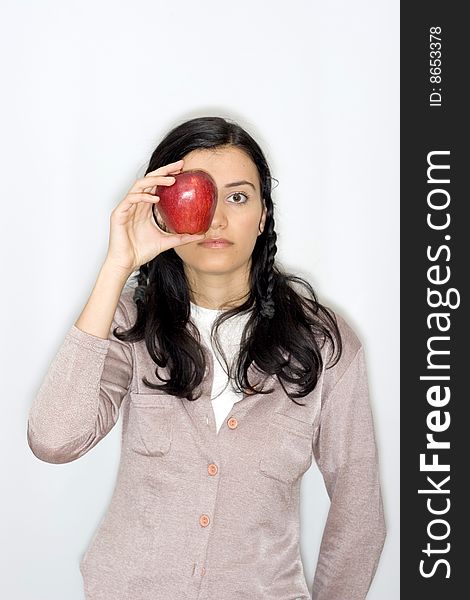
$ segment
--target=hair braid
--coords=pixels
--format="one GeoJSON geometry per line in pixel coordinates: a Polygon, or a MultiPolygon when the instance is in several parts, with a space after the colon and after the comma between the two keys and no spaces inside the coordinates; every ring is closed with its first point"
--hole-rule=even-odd
{"type": "Polygon", "coordinates": [[[272,208],[267,215],[266,233],[267,241],[265,245],[264,268],[264,275],[266,282],[266,290],[264,295],[261,300],[261,309],[260,314],[267,319],[272,319],[275,313],[275,304],[272,296],[275,280],[274,270],[273,269],[277,247],[276,243],[277,237],[275,230],[275,226],[272,208]]]}

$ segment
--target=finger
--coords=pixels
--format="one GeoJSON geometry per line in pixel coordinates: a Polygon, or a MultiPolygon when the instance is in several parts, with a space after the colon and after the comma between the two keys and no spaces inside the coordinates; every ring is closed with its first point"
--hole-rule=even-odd
{"type": "Polygon", "coordinates": [[[134,223],[143,222],[148,221],[151,215],[152,207],[150,203],[145,201],[141,202],[133,203],[133,207],[135,207],[134,219],[134,223]]]}
{"type": "Polygon", "coordinates": [[[143,178],[136,180],[131,188],[128,193],[132,193],[144,191],[146,189],[154,187],[157,185],[164,185],[168,186],[172,185],[175,181],[175,177],[171,176],[147,176],[143,178]]]}
{"type": "Polygon", "coordinates": [[[206,233],[200,234],[176,234],[168,233],[164,232],[168,240],[172,243],[176,243],[176,245],[180,245],[192,242],[200,241],[206,237],[206,233]]]}
{"type": "Polygon", "coordinates": [[[184,162],[184,158],[179,160],[171,163],[167,165],[162,166],[155,170],[149,172],[147,175],[167,175],[167,174],[179,171],[183,166],[184,162]]]}
{"type": "Polygon", "coordinates": [[[143,190],[146,194],[147,193],[155,195],[156,194],[156,190],[157,186],[151,186],[153,187],[146,188],[143,190]]]}
{"type": "Polygon", "coordinates": [[[156,195],[148,193],[137,193],[135,194],[130,194],[129,197],[129,201],[132,203],[138,203],[145,202],[150,204],[158,202],[160,199],[160,197],[156,195]]]}
{"type": "Polygon", "coordinates": [[[203,240],[206,236],[205,234],[184,234],[180,236],[180,237],[178,245],[182,245],[193,242],[199,242],[203,240]]]}
{"type": "Polygon", "coordinates": [[[140,193],[129,193],[123,200],[120,205],[118,205],[121,210],[128,210],[132,206],[143,202],[149,204],[156,203],[161,199],[157,196],[142,192],[140,193]]]}

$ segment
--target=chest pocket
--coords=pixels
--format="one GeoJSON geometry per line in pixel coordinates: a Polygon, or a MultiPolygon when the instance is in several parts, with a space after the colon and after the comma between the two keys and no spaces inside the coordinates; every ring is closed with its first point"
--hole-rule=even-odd
{"type": "Polygon", "coordinates": [[[262,474],[284,483],[292,483],[302,475],[309,467],[312,461],[312,444],[313,428],[312,424],[302,421],[283,413],[275,412],[270,416],[271,420],[261,453],[259,468],[262,474]]]}
{"type": "Polygon", "coordinates": [[[136,453],[147,456],[164,456],[171,450],[173,424],[177,399],[172,395],[149,394],[140,394],[131,392],[130,397],[128,429],[128,446],[136,453]]]}

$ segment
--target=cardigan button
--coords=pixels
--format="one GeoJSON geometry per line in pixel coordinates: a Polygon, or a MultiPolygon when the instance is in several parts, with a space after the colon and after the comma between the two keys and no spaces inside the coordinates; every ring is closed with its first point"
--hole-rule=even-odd
{"type": "Polygon", "coordinates": [[[234,417],[232,417],[228,419],[227,424],[230,429],[234,429],[238,426],[238,422],[236,418],[234,417]]]}
{"type": "Polygon", "coordinates": [[[208,465],[208,472],[210,475],[214,475],[218,472],[218,468],[216,464],[212,463],[208,465]]]}
{"type": "Polygon", "coordinates": [[[199,519],[199,522],[202,527],[206,527],[209,524],[210,520],[207,514],[202,514],[199,519]]]}

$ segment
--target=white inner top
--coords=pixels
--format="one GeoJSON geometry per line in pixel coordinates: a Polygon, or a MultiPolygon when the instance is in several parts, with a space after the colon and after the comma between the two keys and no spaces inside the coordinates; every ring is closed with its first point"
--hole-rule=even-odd
{"type": "MultiPolygon", "coordinates": [[[[225,311],[218,309],[211,309],[199,306],[190,301],[191,309],[191,316],[207,346],[212,351],[214,362],[214,377],[211,395],[211,399],[216,425],[217,432],[231,410],[234,403],[242,399],[243,393],[234,391],[225,371],[225,365],[222,356],[218,357],[210,339],[210,333],[212,325],[218,315],[225,311]]],[[[238,352],[242,333],[250,313],[245,313],[229,319],[219,327],[219,337],[226,357],[230,366],[238,352]]]]}

